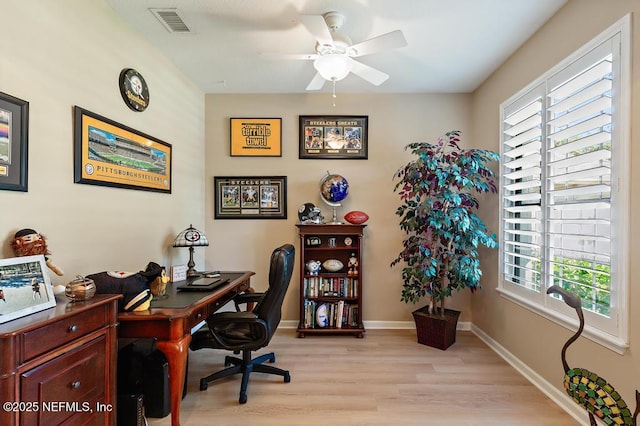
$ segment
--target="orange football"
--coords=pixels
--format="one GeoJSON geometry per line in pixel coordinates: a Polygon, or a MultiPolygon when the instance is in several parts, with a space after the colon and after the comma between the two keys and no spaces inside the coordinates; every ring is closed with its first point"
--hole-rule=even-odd
{"type": "Polygon", "coordinates": [[[351,211],[347,213],[346,213],[344,217],[344,219],[348,222],[352,224],[362,224],[367,221],[369,217],[365,212],[359,211],[351,211]]]}

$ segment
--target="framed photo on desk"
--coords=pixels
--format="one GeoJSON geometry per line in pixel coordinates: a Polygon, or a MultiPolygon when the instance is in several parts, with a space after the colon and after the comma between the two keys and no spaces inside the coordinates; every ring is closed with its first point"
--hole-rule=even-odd
{"type": "Polygon", "coordinates": [[[51,282],[47,273],[46,261],[44,255],[35,255],[4,259],[0,259],[0,323],[2,323],[53,307],[56,303],[51,282]]]}

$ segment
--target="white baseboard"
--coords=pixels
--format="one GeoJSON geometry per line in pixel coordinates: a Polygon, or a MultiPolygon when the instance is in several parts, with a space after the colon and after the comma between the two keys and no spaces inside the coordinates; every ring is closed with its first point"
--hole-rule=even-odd
{"type": "Polygon", "coordinates": [[[278,326],[278,328],[289,329],[296,329],[298,325],[299,322],[296,320],[281,320],[281,321],[278,326]]]}
{"type": "MultiPolygon", "coordinates": [[[[370,329],[415,329],[415,323],[412,321],[364,321],[365,330],[370,329]]],[[[296,329],[298,325],[298,320],[282,320],[279,325],[280,328],[287,329],[296,329]]],[[[472,326],[470,322],[458,322],[456,330],[470,331],[472,326]]]]}

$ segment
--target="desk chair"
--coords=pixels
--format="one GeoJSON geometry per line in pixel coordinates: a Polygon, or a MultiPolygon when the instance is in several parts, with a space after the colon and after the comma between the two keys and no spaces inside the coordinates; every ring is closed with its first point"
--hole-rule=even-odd
{"type": "Polygon", "coordinates": [[[252,371],[278,375],[283,376],[285,384],[291,381],[289,371],[263,364],[265,361],[275,362],[275,356],[273,352],[262,355],[252,359],[250,353],[268,345],[276,330],[281,318],[281,311],[282,303],[290,282],[294,265],[295,250],[292,244],[286,244],[274,250],[271,256],[269,275],[269,286],[263,297],[259,300],[252,311],[214,313],[206,319],[208,327],[204,327],[194,334],[190,347],[193,351],[205,348],[223,349],[242,352],[242,358],[230,356],[225,356],[225,369],[214,373],[200,380],[200,391],[207,390],[209,382],[242,372],[242,378],[239,401],[243,405],[247,400],[247,389],[249,376],[252,371]]]}

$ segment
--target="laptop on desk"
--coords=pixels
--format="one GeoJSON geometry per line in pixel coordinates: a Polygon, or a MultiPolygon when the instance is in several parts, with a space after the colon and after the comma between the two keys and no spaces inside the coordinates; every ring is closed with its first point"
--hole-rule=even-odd
{"type": "Polygon", "coordinates": [[[203,278],[198,278],[191,281],[186,284],[177,286],[178,291],[211,291],[229,282],[229,278],[213,278],[201,277],[203,278]]]}

